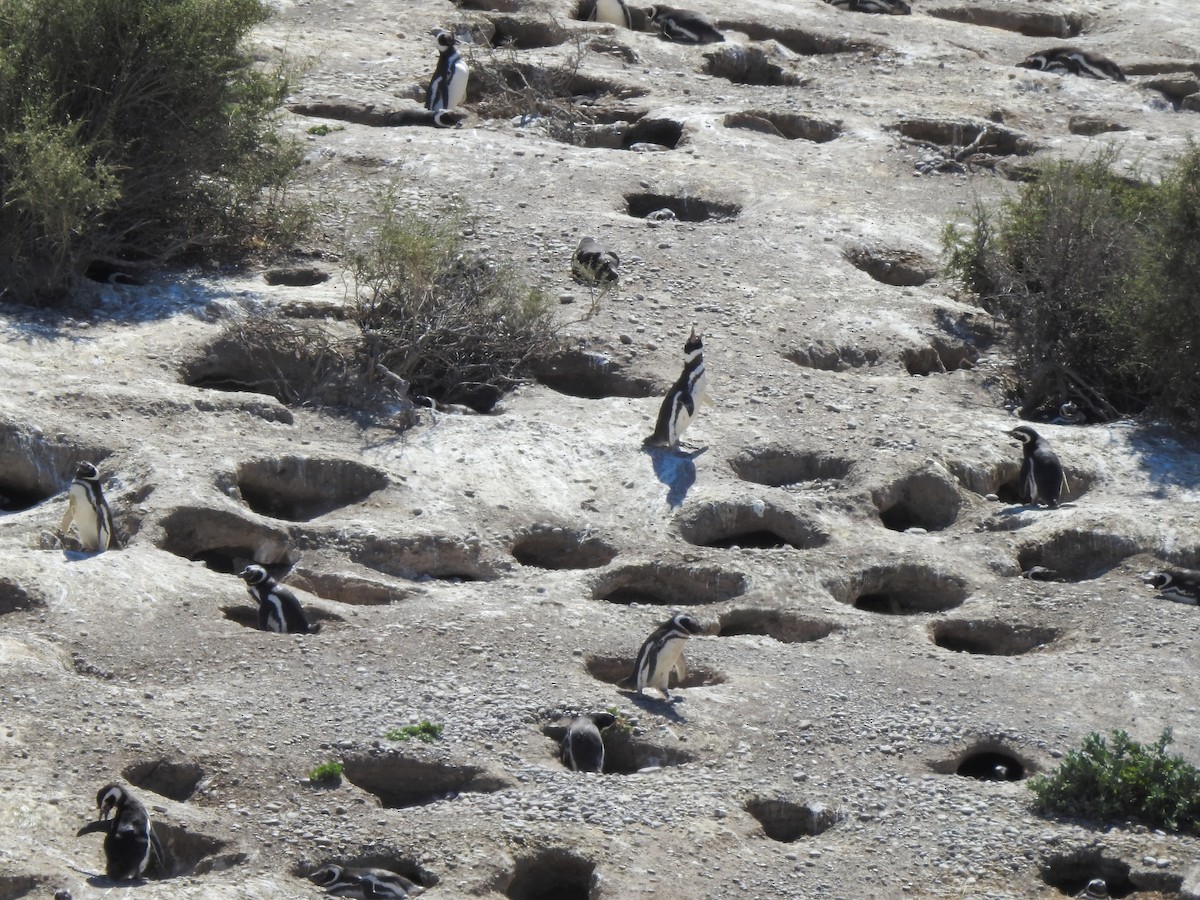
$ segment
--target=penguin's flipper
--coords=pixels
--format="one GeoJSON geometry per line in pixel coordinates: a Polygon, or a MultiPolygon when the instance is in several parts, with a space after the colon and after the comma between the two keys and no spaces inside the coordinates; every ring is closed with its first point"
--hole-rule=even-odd
{"type": "Polygon", "coordinates": [[[149,831],[150,853],[146,871],[158,874],[164,877],[168,875],[166,851],[152,825],[149,831]]]}
{"type": "Polygon", "coordinates": [[[715,408],[716,404],[712,397],[706,392],[699,397],[700,402],[704,405],[710,408],[715,408]]]}
{"type": "Polygon", "coordinates": [[[694,416],[696,406],[694,400],[689,391],[681,391],[680,401],[690,416],[694,416]]]}
{"type": "Polygon", "coordinates": [[[1025,504],[1030,504],[1034,502],[1037,496],[1037,488],[1032,459],[1027,459],[1023,464],[1018,484],[1019,496],[1020,501],[1025,504]]]}
{"type": "Polygon", "coordinates": [[[66,534],[74,518],[74,505],[75,501],[73,496],[69,498],[67,509],[58,529],[65,534],[66,534]]]}
{"type": "Polygon", "coordinates": [[[77,831],[77,837],[100,831],[108,831],[111,827],[111,822],[101,819],[87,823],[77,831]]]}
{"type": "Polygon", "coordinates": [[[688,670],[684,654],[681,652],[673,668],[675,674],[677,679],[677,684],[681,683],[686,678],[688,670]]]}

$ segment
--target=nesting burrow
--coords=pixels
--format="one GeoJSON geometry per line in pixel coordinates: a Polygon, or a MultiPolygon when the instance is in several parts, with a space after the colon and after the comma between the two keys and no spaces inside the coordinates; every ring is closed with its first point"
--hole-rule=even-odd
{"type": "Polygon", "coordinates": [[[787,487],[810,482],[838,481],[847,477],[852,469],[852,461],[815,452],[775,446],[767,446],[746,451],[731,460],[730,465],[737,477],[742,480],[774,487],[787,487]]]}
{"type": "Polygon", "coordinates": [[[187,801],[196,791],[205,775],[203,768],[197,763],[191,761],[157,758],[131,764],[122,771],[122,776],[132,784],[179,802],[187,801]]]}
{"type": "Polygon", "coordinates": [[[618,554],[614,547],[596,536],[574,529],[551,525],[537,525],[515,538],[512,549],[513,557],[522,565],[545,569],[588,569],[607,565],[618,554]]]}
{"type": "Polygon", "coordinates": [[[460,9],[486,12],[491,11],[506,12],[510,13],[519,11],[521,7],[521,0],[455,0],[455,5],[460,9]]]}
{"type": "Polygon", "coordinates": [[[750,584],[749,576],[725,568],[659,563],[645,563],[619,567],[598,577],[593,588],[593,598],[613,603],[685,606],[720,602],[732,599],[746,592],[750,584]]]}
{"type": "Polygon", "coordinates": [[[801,83],[801,77],[779,61],[761,45],[722,44],[719,48],[704,54],[706,62],[704,71],[710,75],[726,79],[733,83],[756,86],[793,86],[801,83]]]}
{"type": "Polygon", "coordinates": [[[703,199],[698,197],[678,196],[653,193],[632,193],[625,195],[626,212],[632,217],[655,219],[665,217],[687,222],[728,221],[736,218],[742,212],[739,204],[703,199]]]}
{"type": "Polygon", "coordinates": [[[939,337],[933,337],[927,346],[905,348],[901,354],[901,361],[909,375],[926,376],[973,368],[979,357],[979,352],[971,345],[939,337]]]}
{"type": "Polygon", "coordinates": [[[340,855],[335,858],[328,858],[316,863],[306,862],[292,868],[292,874],[297,877],[307,879],[309,875],[326,865],[333,864],[356,868],[377,868],[397,874],[420,886],[427,888],[432,887],[440,881],[438,875],[425,867],[415,858],[376,847],[370,847],[362,852],[352,855],[340,855]]]}
{"type": "MultiPolygon", "coordinates": [[[[1014,446],[1012,450],[1013,458],[995,463],[980,463],[961,461],[950,461],[945,465],[963,487],[981,496],[994,496],[1004,504],[1021,504],[1019,481],[1021,462],[1021,450],[1014,446]]],[[[1060,499],[1062,503],[1076,501],[1094,485],[1095,478],[1091,473],[1064,465],[1067,483],[1060,499]]],[[[1004,435],[1001,439],[1016,443],[1004,435]]]]}
{"type": "Polygon", "coordinates": [[[0,422],[0,514],[18,512],[31,508],[68,489],[80,461],[90,461],[100,468],[102,480],[107,474],[101,462],[112,454],[110,450],[74,443],[48,440],[42,435],[10,423],[0,422]]]}
{"type": "Polygon", "coordinates": [[[425,581],[433,580],[457,582],[486,581],[496,577],[494,567],[482,559],[482,546],[476,539],[459,539],[442,535],[424,535],[407,538],[388,538],[368,534],[350,548],[350,556],[353,561],[385,574],[410,580],[425,581]]]}
{"type": "Polygon", "coordinates": [[[1037,144],[1022,133],[992,122],[962,118],[941,119],[922,117],[913,117],[900,120],[893,128],[905,137],[918,141],[949,147],[965,147],[974,145],[977,151],[1002,156],[1026,156],[1038,150],[1037,144]]]}
{"type": "Polygon", "coordinates": [[[220,336],[199,348],[180,368],[180,376],[186,385],[202,389],[232,392],[247,392],[268,395],[285,404],[297,402],[302,396],[292,385],[310,385],[314,378],[310,360],[282,345],[274,346],[268,341],[259,342],[251,346],[234,333],[220,336]]]}
{"type": "Polygon", "coordinates": [[[28,896],[38,889],[40,884],[48,880],[40,876],[13,876],[5,875],[0,877],[0,900],[18,900],[28,896]]]}
{"type": "Polygon", "coordinates": [[[927,469],[906,476],[886,487],[873,492],[872,498],[884,526],[893,531],[905,531],[915,528],[930,531],[940,531],[952,525],[956,520],[963,505],[963,499],[949,474],[935,469],[927,469]]]}
{"type": "MultiPolygon", "coordinates": [[[[1098,848],[1091,847],[1047,856],[1039,864],[1039,872],[1044,883],[1056,889],[1065,896],[1077,898],[1093,879],[1102,879],[1105,883],[1109,897],[1120,898],[1135,896],[1138,892],[1138,886],[1131,877],[1131,866],[1119,858],[1107,855],[1098,848]]],[[[1158,884],[1145,886],[1149,889],[1177,891],[1181,885],[1181,875],[1165,874],[1154,879],[1158,884]],[[1160,881],[1174,881],[1174,887],[1168,887],[1160,881]]]]}
{"type": "Polygon", "coordinates": [[[1071,529],[1059,533],[1047,539],[1028,544],[1018,550],[1018,564],[1023,573],[1037,566],[1054,573],[1057,580],[1076,582],[1097,578],[1128,557],[1151,549],[1126,536],[1087,529],[1071,529]]]}
{"type": "Polygon", "coordinates": [[[512,787],[513,781],[502,772],[481,766],[417,759],[395,754],[378,755],[352,754],[343,760],[345,778],[363,790],[375,795],[385,808],[408,808],[451,799],[462,793],[489,793],[512,787]]]}
{"type": "Polygon", "coordinates": [[[529,100],[542,102],[567,100],[573,103],[584,103],[605,98],[630,99],[646,95],[646,89],[624,85],[599,77],[587,75],[566,65],[544,66],[522,61],[516,62],[504,61],[486,68],[474,67],[468,86],[467,102],[477,104],[479,108],[489,108],[500,103],[508,114],[511,101],[520,98],[527,110],[529,100]]]}
{"type": "Polygon", "coordinates": [[[1083,20],[1081,15],[1074,11],[1039,11],[1028,9],[987,6],[975,4],[965,4],[956,6],[934,7],[925,10],[929,16],[957,22],[1005,30],[1031,37],[1044,37],[1065,38],[1078,36],[1083,31],[1083,20]]]}
{"type": "Polygon", "coordinates": [[[740,502],[730,501],[709,502],[695,505],[680,521],[680,532],[683,539],[694,545],[726,549],[813,549],[828,543],[829,536],[818,523],[810,521],[799,514],[770,502],[757,500],[740,502]]]}
{"type": "Polygon", "coordinates": [[[160,549],[193,561],[200,561],[214,571],[226,574],[236,574],[250,564],[261,564],[272,570],[289,568],[296,561],[288,547],[288,537],[286,532],[266,525],[248,521],[231,512],[203,508],[183,507],[173,511],[162,522],[163,537],[158,545],[160,549]]]}
{"type": "Polygon", "coordinates": [[[1004,656],[1016,656],[1044,649],[1058,640],[1062,633],[1058,628],[1017,624],[993,620],[945,620],[930,627],[930,635],[934,643],[941,648],[955,652],[983,655],[1004,656]]]}
{"type": "Polygon", "coordinates": [[[878,282],[892,286],[921,286],[936,276],[938,272],[937,263],[917,251],[898,248],[867,246],[853,246],[843,249],[843,255],[846,260],[878,282]]]}
{"type": "Polygon", "coordinates": [[[269,517],[291,521],[308,521],[339,508],[360,502],[388,485],[385,472],[351,460],[339,459],[315,459],[298,455],[255,460],[243,463],[237,468],[237,484],[243,500],[253,511],[269,517]]]}
{"type": "Polygon", "coordinates": [[[844,345],[818,338],[805,347],[798,347],[787,351],[783,354],[786,359],[800,366],[825,371],[845,371],[850,369],[875,366],[881,364],[882,354],[877,348],[861,348],[855,345],[844,345]]]}
{"type": "Polygon", "coordinates": [[[795,53],[802,55],[821,55],[841,53],[880,53],[883,49],[880,45],[864,40],[851,38],[844,34],[828,34],[798,27],[782,28],[766,25],[756,21],[727,20],[721,19],[715,25],[724,32],[730,30],[744,33],[753,41],[764,41],[773,40],[795,53]]]}
{"type": "Polygon", "coordinates": [[[723,637],[743,635],[762,635],[784,643],[803,643],[819,640],[832,634],[838,627],[832,622],[779,610],[755,608],[738,608],[720,614],[718,634],[723,637]]]}
{"type": "Polygon", "coordinates": [[[838,601],[867,612],[883,614],[903,615],[942,611],[959,606],[969,594],[967,583],[958,576],[929,567],[911,563],[900,563],[893,565],[880,565],[869,568],[849,578],[826,583],[825,587],[838,601]]]}
{"type": "Polygon", "coordinates": [[[537,380],[550,389],[562,394],[587,399],[600,399],[611,397],[644,398],[661,395],[666,387],[645,376],[633,376],[624,371],[623,367],[604,354],[591,351],[568,350],[538,362],[535,371],[537,380]]]}
{"type": "Polygon", "coordinates": [[[1018,781],[1035,772],[1037,768],[1033,761],[1014,750],[1001,739],[986,738],[974,741],[960,752],[931,764],[933,771],[941,774],[972,778],[985,781],[1018,781]]]}
{"type": "MultiPolygon", "coordinates": [[[[226,605],[219,608],[226,619],[248,628],[258,630],[258,608],[247,605],[226,605]]],[[[310,625],[321,623],[323,628],[326,623],[345,621],[342,617],[311,605],[304,604],[302,609],[310,625]]]]}
{"type": "MultiPolygon", "coordinates": [[[[585,661],[585,669],[595,679],[609,684],[620,685],[632,676],[634,668],[634,657],[608,656],[588,656],[585,661]]],[[[726,676],[721,671],[703,666],[697,666],[688,661],[686,665],[686,675],[681,681],[672,673],[668,689],[680,688],[684,689],[722,684],[726,682],[726,676]]],[[[649,688],[649,696],[658,696],[657,691],[649,688]]],[[[685,647],[685,658],[694,655],[685,647]]]]}
{"type": "Polygon", "coordinates": [[[381,580],[338,572],[320,572],[298,565],[290,580],[291,585],[307,591],[324,599],[352,605],[387,605],[401,601],[408,595],[407,591],[381,580]]]}
{"type": "MultiPolygon", "coordinates": [[[[602,774],[631,775],[691,763],[696,759],[692,754],[677,747],[664,746],[634,735],[631,730],[622,730],[618,725],[601,731],[601,735],[605,750],[605,756],[602,774]]],[[[561,761],[561,743],[567,729],[565,725],[555,724],[544,727],[542,732],[554,741],[552,752],[557,760],[561,761]]]]}
{"type": "Polygon", "coordinates": [[[600,895],[600,886],[594,863],[582,856],[566,849],[548,849],[517,860],[510,878],[505,879],[498,887],[509,900],[596,900],[600,895]]]}
{"type": "Polygon", "coordinates": [[[245,853],[231,849],[231,842],[190,830],[188,827],[164,822],[155,818],[152,822],[154,831],[163,847],[165,859],[165,870],[160,877],[169,878],[201,875],[230,868],[245,861],[247,857],[245,853]]]}
{"type": "Polygon", "coordinates": [[[46,606],[43,598],[32,590],[7,576],[0,576],[0,616],[11,613],[46,606]]]}
{"type": "Polygon", "coordinates": [[[530,50],[557,46],[565,42],[568,33],[562,27],[552,20],[516,15],[499,15],[487,17],[493,27],[493,32],[489,40],[491,47],[519,50],[530,50]]]}
{"type": "Polygon", "coordinates": [[[639,111],[588,109],[588,117],[594,120],[591,124],[580,122],[552,130],[551,136],[570,144],[590,148],[621,150],[672,150],[677,148],[683,138],[684,124],[671,119],[647,116],[639,111]]]}
{"type": "Polygon", "coordinates": [[[835,825],[839,816],[834,812],[817,803],[805,804],[774,798],[753,798],[745,803],[745,810],[760,823],[767,837],[778,842],[791,843],[805,837],[816,837],[835,825]]]}
{"type": "Polygon", "coordinates": [[[750,130],[788,140],[803,140],[818,143],[830,142],[842,135],[841,122],[828,122],[811,117],[802,115],[762,110],[747,110],[728,114],[724,117],[723,124],[726,128],[737,128],[750,130]]]}

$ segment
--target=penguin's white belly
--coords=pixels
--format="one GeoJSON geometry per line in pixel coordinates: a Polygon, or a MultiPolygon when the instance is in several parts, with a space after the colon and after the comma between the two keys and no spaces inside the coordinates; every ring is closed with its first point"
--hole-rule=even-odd
{"type": "Polygon", "coordinates": [[[81,543],[85,549],[92,551],[100,549],[101,543],[99,518],[91,505],[86,488],[81,485],[72,485],[69,491],[69,495],[73,519],[77,529],[81,543]]]}
{"type": "Polygon", "coordinates": [[[448,93],[449,108],[460,108],[466,100],[469,75],[469,69],[465,61],[459,60],[450,74],[450,81],[448,93]]]}
{"type": "Polygon", "coordinates": [[[679,666],[684,647],[684,640],[676,639],[667,644],[657,658],[654,670],[651,674],[647,686],[663,691],[668,690],[671,673],[679,666]]]}
{"type": "Polygon", "coordinates": [[[616,0],[596,0],[593,17],[594,21],[611,24],[627,28],[626,12],[621,3],[616,0]]]}

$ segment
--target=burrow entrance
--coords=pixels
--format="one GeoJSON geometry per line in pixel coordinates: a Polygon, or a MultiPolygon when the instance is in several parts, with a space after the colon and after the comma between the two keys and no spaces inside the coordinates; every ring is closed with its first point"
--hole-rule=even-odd
{"type": "Polygon", "coordinates": [[[1021,655],[1046,648],[1062,635],[1058,628],[1022,625],[993,620],[947,620],[934,624],[930,630],[932,639],[936,645],[950,651],[984,655],[1005,656],[1021,655]]]}
{"type": "MultiPolygon", "coordinates": [[[[633,657],[607,656],[588,656],[585,661],[585,668],[592,677],[609,684],[619,685],[631,677],[635,661],[633,657]]],[[[715,685],[725,683],[727,677],[719,670],[703,666],[692,665],[689,660],[686,675],[681,681],[672,673],[668,689],[679,688],[683,689],[715,685]]],[[[658,697],[658,692],[654,689],[648,689],[647,696],[658,697]]],[[[689,655],[685,647],[685,657],[689,655]]]]}
{"type": "Polygon", "coordinates": [[[438,884],[440,878],[414,858],[388,849],[371,846],[354,855],[344,855],[313,864],[305,862],[292,868],[292,874],[297,877],[306,879],[317,870],[328,864],[334,864],[356,868],[373,868],[382,869],[402,876],[415,884],[428,888],[438,884]]]}
{"type": "Polygon", "coordinates": [[[290,521],[308,521],[339,508],[360,502],[388,485],[388,479],[383,471],[350,460],[338,459],[314,459],[297,455],[244,462],[237,468],[237,484],[243,500],[251,510],[265,516],[290,521]]]}
{"type": "Polygon", "coordinates": [[[589,121],[562,123],[562,127],[551,129],[550,136],[569,144],[596,149],[629,150],[674,150],[679,146],[684,134],[684,125],[680,122],[665,118],[646,116],[642,111],[587,109],[589,121]]]}
{"type": "Polygon", "coordinates": [[[951,147],[966,147],[978,140],[980,149],[992,154],[1004,156],[1013,155],[1021,156],[1031,154],[1038,149],[1038,145],[1022,133],[993,122],[960,118],[941,119],[937,118],[913,117],[900,120],[894,127],[902,136],[918,141],[951,147]]]}
{"type": "Polygon", "coordinates": [[[0,514],[19,512],[29,509],[67,490],[80,462],[89,461],[100,467],[102,480],[106,474],[102,462],[111,455],[111,450],[76,443],[48,440],[41,434],[11,423],[0,421],[0,514]]]}
{"type": "Polygon", "coordinates": [[[456,582],[487,581],[496,577],[493,567],[481,559],[482,547],[479,542],[469,539],[462,540],[442,535],[426,535],[409,538],[384,538],[372,534],[363,536],[350,548],[350,556],[353,561],[385,574],[411,580],[423,581],[434,580],[456,582]]]}
{"type": "MultiPolygon", "coordinates": [[[[995,463],[981,463],[962,461],[947,462],[947,467],[963,487],[981,496],[995,496],[1002,503],[1013,505],[1021,503],[1019,492],[1019,476],[1021,465],[1021,450],[1013,446],[1013,459],[995,463]]],[[[1077,500],[1090,489],[1095,479],[1090,473],[1071,468],[1066,468],[1067,487],[1059,500],[1064,503],[1077,500]]]]}
{"type": "MultiPolygon", "coordinates": [[[[668,767],[688,764],[695,760],[693,754],[675,747],[668,747],[633,735],[631,731],[622,731],[618,725],[601,731],[605,752],[604,766],[601,774],[620,775],[632,775],[668,767]]],[[[542,732],[554,740],[553,755],[561,762],[561,743],[567,729],[564,724],[545,725],[542,732]]]]}
{"type": "Polygon", "coordinates": [[[343,759],[345,778],[360,788],[375,795],[385,808],[407,808],[452,799],[465,792],[489,793],[512,787],[514,782],[501,772],[480,766],[421,760],[392,754],[376,756],[353,754],[343,759]]]}
{"type": "Polygon", "coordinates": [[[210,569],[223,574],[236,574],[248,565],[256,563],[266,566],[278,578],[280,570],[286,571],[296,561],[288,547],[288,535],[284,531],[262,524],[248,521],[231,512],[201,508],[184,507],[175,510],[162,521],[163,535],[158,548],[187,559],[202,562],[210,569]]]}
{"type": "Polygon", "coordinates": [[[626,211],[630,216],[638,218],[658,217],[664,215],[675,220],[696,223],[710,221],[728,221],[736,218],[741,212],[740,205],[727,202],[706,200],[698,197],[678,196],[650,193],[634,193],[625,195],[626,211]]]}
{"type": "Polygon", "coordinates": [[[567,34],[563,28],[552,20],[516,15],[487,16],[494,30],[489,40],[491,46],[497,48],[503,47],[515,50],[531,50],[557,46],[565,42],[567,34]]]}
{"type": "Polygon", "coordinates": [[[716,22],[718,29],[743,32],[753,41],[764,41],[773,40],[795,53],[802,55],[819,55],[854,52],[881,53],[884,48],[869,41],[851,38],[843,34],[828,34],[801,28],[781,28],[765,25],[757,21],[723,20],[716,22]]]}
{"type": "Polygon", "coordinates": [[[1018,781],[1035,772],[1037,768],[1032,761],[1012,749],[1001,739],[988,738],[974,741],[966,748],[950,757],[931,764],[931,768],[940,774],[961,776],[984,781],[1018,781]]]}
{"type": "Polygon", "coordinates": [[[38,889],[39,885],[49,880],[41,876],[0,876],[0,900],[20,900],[38,889]]]}
{"type": "Polygon", "coordinates": [[[1037,566],[1051,571],[1059,581],[1077,582],[1097,578],[1128,557],[1152,549],[1122,535],[1088,530],[1071,530],[1060,532],[1047,540],[1025,545],[1018,552],[1018,565],[1023,573],[1037,566]]]}
{"type": "Polygon", "coordinates": [[[387,605],[401,601],[408,595],[407,591],[380,580],[345,573],[325,571],[315,571],[302,564],[293,571],[291,584],[324,599],[352,605],[387,605]]]}
{"type": "Polygon", "coordinates": [[[880,614],[903,615],[942,611],[959,606],[969,596],[966,581],[955,575],[917,564],[902,563],[871,567],[850,578],[826,584],[826,588],[838,601],[864,611],[880,614]]]}
{"type": "Polygon", "coordinates": [[[6,576],[0,576],[0,616],[37,607],[45,607],[45,602],[43,598],[18,582],[6,576]]]}
{"type": "MultiPolygon", "coordinates": [[[[258,608],[247,605],[228,605],[219,607],[225,618],[238,624],[254,630],[258,630],[258,608]]],[[[321,623],[324,629],[324,623],[345,621],[342,617],[310,605],[303,605],[304,613],[310,625],[321,623]]]]}
{"type": "Polygon", "coordinates": [[[568,528],[546,524],[534,526],[515,540],[512,549],[513,556],[522,565],[551,570],[588,569],[607,565],[618,554],[614,547],[596,536],[568,528]]]}
{"type": "Polygon", "coordinates": [[[600,399],[611,397],[644,398],[661,395],[666,388],[648,377],[628,375],[620,365],[604,354],[592,351],[568,350],[536,363],[536,379],[550,389],[562,394],[587,399],[600,399]]]}
{"type": "Polygon", "coordinates": [[[930,531],[940,531],[954,524],[963,505],[963,500],[954,481],[947,474],[928,470],[910,474],[882,489],[875,491],[872,498],[884,527],[901,532],[914,528],[930,531]]]}
{"type": "Polygon", "coordinates": [[[179,802],[187,801],[196,791],[205,775],[203,768],[197,763],[185,760],[171,760],[164,757],[131,764],[124,769],[122,774],[132,784],[179,802]]]}
{"type": "Polygon", "coordinates": [[[216,871],[223,871],[243,862],[248,858],[246,853],[230,849],[230,842],[194,831],[185,826],[165,822],[160,819],[152,821],[152,827],[164,850],[164,869],[157,877],[168,878],[203,875],[216,871]]]}
{"type": "MultiPolygon", "coordinates": [[[[1066,896],[1076,897],[1085,889],[1090,881],[1098,878],[1104,880],[1109,897],[1120,898],[1137,895],[1138,889],[1131,877],[1131,866],[1119,858],[1106,855],[1098,849],[1089,848],[1049,856],[1039,863],[1039,872],[1044,882],[1066,896]]],[[[1176,892],[1182,885],[1182,876],[1174,875],[1167,878],[1178,883],[1169,891],[1176,892]]],[[[1159,889],[1166,886],[1155,885],[1159,889]]]]}
{"type": "Polygon", "coordinates": [[[719,616],[719,636],[762,635],[784,643],[803,643],[819,640],[832,634],[838,628],[834,623],[779,610],[751,608],[729,610],[719,616]]]}
{"type": "Polygon", "coordinates": [[[790,843],[805,837],[816,837],[831,828],[838,820],[836,813],[819,804],[805,804],[773,798],[753,798],[746,803],[745,808],[762,826],[767,837],[775,841],[790,843]]]}
{"type": "Polygon", "coordinates": [[[877,348],[861,348],[855,345],[847,345],[816,338],[805,347],[799,347],[786,351],[783,355],[788,361],[805,368],[811,368],[823,371],[845,371],[850,369],[879,366],[882,362],[883,355],[877,348]]]}
{"type": "Polygon", "coordinates": [[[817,523],[809,521],[800,515],[770,502],[758,501],[743,502],[721,501],[704,503],[695,508],[680,521],[680,535],[689,543],[700,546],[728,549],[811,549],[823,546],[830,537],[817,523]]]}
{"type": "Polygon", "coordinates": [[[631,99],[647,94],[646,89],[624,85],[602,78],[587,75],[563,66],[543,66],[525,62],[504,61],[493,65],[473,66],[468,88],[467,103],[474,104],[479,114],[518,115],[532,113],[540,103],[568,100],[572,105],[608,97],[631,99]]]}
{"type": "Polygon", "coordinates": [[[979,352],[968,344],[934,336],[927,347],[907,348],[901,353],[901,360],[907,372],[915,376],[928,376],[932,374],[943,374],[959,370],[973,368],[979,357],[979,352]]]}
{"type": "Polygon", "coordinates": [[[730,465],[737,477],[743,480],[774,487],[786,487],[808,482],[836,481],[846,478],[852,469],[852,462],[847,459],[832,457],[819,453],[783,447],[765,447],[744,452],[730,461],[730,465]]]}
{"type": "Polygon", "coordinates": [[[1035,10],[1000,8],[967,3],[959,6],[936,7],[926,10],[929,16],[957,22],[1006,30],[1030,37],[1068,38],[1077,36],[1083,31],[1083,20],[1081,15],[1076,11],[1054,12],[1044,12],[1035,10]]]}
{"type": "Polygon", "coordinates": [[[599,883],[593,862],[571,851],[563,849],[548,849],[517,860],[511,878],[502,887],[505,896],[513,900],[596,900],[599,896],[599,883]]]}
{"type": "Polygon", "coordinates": [[[803,140],[818,143],[829,142],[841,136],[841,122],[829,122],[803,115],[756,109],[726,114],[723,123],[726,128],[741,128],[789,140],[803,140]]]}
{"type": "Polygon", "coordinates": [[[792,86],[800,84],[802,80],[798,74],[785,68],[761,45],[741,45],[729,44],[704,54],[706,61],[705,72],[710,75],[726,79],[733,83],[755,86],[792,86]]]}
{"type": "Polygon", "coordinates": [[[614,603],[682,606],[720,602],[740,596],[749,588],[750,580],[746,575],[723,568],[651,563],[624,566],[601,575],[597,580],[593,589],[593,598],[614,603]]]}

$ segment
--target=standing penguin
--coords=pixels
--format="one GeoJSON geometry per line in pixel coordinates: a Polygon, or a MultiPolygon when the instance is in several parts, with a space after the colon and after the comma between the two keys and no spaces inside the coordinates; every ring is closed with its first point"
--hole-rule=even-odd
{"type": "Polygon", "coordinates": [[[662,38],[678,43],[693,44],[705,44],[725,41],[725,37],[703,14],[691,10],[655,5],[646,8],[645,13],[648,21],[658,24],[662,38]]]}
{"type": "Polygon", "coordinates": [[[120,785],[111,782],[98,791],[96,800],[100,819],[81,828],[78,835],[101,830],[108,830],[103,845],[106,858],[106,875],[115,882],[140,878],[153,867],[163,868],[165,858],[160,842],[154,833],[145,807],[120,785]],[[111,812],[112,820],[107,821],[111,812]]]}
{"type": "Polygon", "coordinates": [[[316,884],[325,887],[327,894],[340,897],[388,900],[399,900],[422,893],[424,888],[401,875],[386,869],[361,867],[349,867],[336,864],[321,866],[307,877],[316,884]]]}
{"type": "Polygon", "coordinates": [[[592,772],[599,773],[603,771],[605,752],[601,731],[616,723],[616,718],[613,714],[605,712],[578,716],[573,719],[562,741],[561,748],[563,764],[574,771],[592,772]]]}
{"type": "Polygon", "coordinates": [[[245,568],[238,576],[247,582],[248,593],[259,604],[258,627],[262,630],[281,633],[315,634],[320,631],[320,623],[310,624],[296,595],[288,588],[276,582],[262,566],[252,565],[245,568]]]}
{"type": "Polygon", "coordinates": [[[1064,469],[1047,441],[1029,426],[1019,426],[1008,433],[1022,443],[1023,459],[1018,482],[1021,502],[1031,504],[1040,500],[1052,508],[1057,508],[1063,490],[1067,487],[1064,469]]]}
{"type": "Polygon", "coordinates": [[[437,33],[437,43],[441,49],[435,70],[430,82],[426,102],[426,108],[431,111],[451,109],[462,105],[466,98],[469,69],[456,47],[457,40],[454,33],[442,30],[437,33]]]}
{"type": "Polygon", "coordinates": [[[74,520],[82,547],[89,552],[101,552],[107,550],[113,542],[113,528],[112,515],[101,488],[99,471],[95,465],[86,461],[79,464],[75,477],[70,486],[68,508],[60,525],[60,530],[65,533],[74,520]]]}
{"type": "Polygon", "coordinates": [[[695,415],[697,403],[713,404],[707,393],[707,377],[703,356],[703,343],[693,328],[684,346],[685,363],[681,375],[666,395],[660,408],[654,432],[644,440],[644,446],[674,448],[695,415]]]}
{"type": "Polygon", "coordinates": [[[662,692],[665,698],[670,699],[668,688],[672,672],[681,680],[686,677],[686,663],[683,656],[684,642],[692,636],[703,632],[703,627],[697,619],[687,614],[677,614],[661,625],[648,637],[639,650],[632,675],[628,681],[640,695],[645,687],[653,687],[662,692]]]}
{"type": "Polygon", "coordinates": [[[633,28],[631,16],[624,0],[594,0],[587,17],[588,21],[612,24],[629,29],[633,28]]]}

